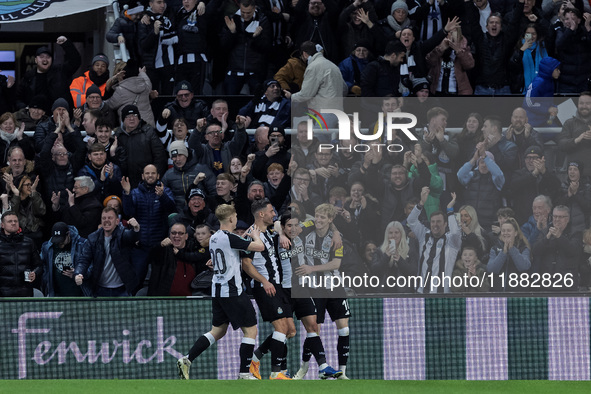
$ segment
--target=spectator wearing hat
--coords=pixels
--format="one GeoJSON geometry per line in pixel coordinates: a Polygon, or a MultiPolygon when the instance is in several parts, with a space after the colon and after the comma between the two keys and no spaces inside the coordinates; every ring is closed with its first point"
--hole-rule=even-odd
{"type": "Polygon", "coordinates": [[[164,174],[167,169],[167,155],[162,143],[157,136],[152,126],[143,121],[138,108],[133,105],[125,105],[121,111],[122,117],[122,126],[115,130],[115,136],[117,140],[117,144],[123,147],[127,153],[126,159],[120,163],[123,175],[128,177],[132,187],[137,187],[141,180],[141,175],[146,165],[153,163],[156,167],[159,174],[164,174]]]}
{"type": "Polygon", "coordinates": [[[557,110],[554,104],[555,80],[559,78],[561,72],[560,67],[561,63],[553,57],[548,56],[541,59],[538,71],[532,82],[527,88],[523,106],[526,110],[530,124],[534,127],[548,126],[555,127],[559,121],[556,116],[557,110]]]}
{"type": "Polygon", "coordinates": [[[492,153],[484,150],[484,145],[480,144],[474,154],[471,160],[465,163],[460,169],[457,174],[459,182],[465,189],[463,193],[465,205],[471,205],[478,213],[478,220],[482,227],[489,230],[496,219],[497,210],[502,206],[501,191],[505,182],[505,177],[500,168],[495,162],[495,159],[492,153]]]}
{"type": "Polygon", "coordinates": [[[175,141],[170,144],[168,151],[173,162],[173,167],[166,171],[162,179],[162,183],[171,190],[174,196],[177,211],[182,211],[186,205],[185,197],[192,186],[196,186],[203,190],[209,195],[214,195],[216,190],[216,185],[215,176],[210,168],[204,164],[198,163],[196,156],[193,150],[189,150],[183,141],[175,141]]]}
{"type": "Polygon", "coordinates": [[[123,177],[121,183],[123,190],[123,211],[129,217],[134,217],[141,226],[140,240],[139,244],[132,252],[132,263],[141,286],[147,274],[147,257],[150,248],[166,237],[168,228],[167,219],[170,214],[176,212],[175,200],[171,190],[160,182],[160,177],[154,164],[147,164],[143,170],[142,175],[142,180],[137,187],[132,188],[130,181],[127,177],[123,177]]]}
{"type": "Polygon", "coordinates": [[[14,112],[17,124],[25,123],[25,130],[35,130],[38,124],[46,121],[49,117],[45,114],[50,111],[50,106],[45,96],[41,95],[37,95],[32,98],[27,107],[19,109],[18,111],[14,112]]]}
{"type": "Polygon", "coordinates": [[[86,165],[78,172],[78,176],[89,176],[93,181],[95,185],[94,193],[101,202],[109,195],[121,195],[122,191],[121,186],[122,173],[120,167],[112,162],[107,161],[107,153],[103,144],[97,142],[91,145],[88,150],[86,165]]]}
{"type": "Polygon", "coordinates": [[[522,168],[515,171],[507,185],[507,194],[515,212],[517,221],[521,224],[525,223],[528,219],[530,210],[535,197],[542,194],[548,196],[553,200],[560,194],[560,181],[552,169],[547,168],[542,149],[537,145],[532,145],[525,149],[523,155],[524,160],[522,168]]]}
{"type": "Polygon", "coordinates": [[[222,131],[222,126],[216,123],[207,124],[203,133],[197,131],[192,133],[189,139],[189,148],[193,149],[196,153],[198,162],[206,165],[211,168],[216,175],[226,171],[229,167],[233,157],[240,155],[248,139],[245,128],[249,125],[249,121],[246,117],[238,115],[236,118],[236,130],[232,138],[229,142],[223,142],[222,131]],[[207,143],[201,143],[202,135],[204,133],[207,143]]]}
{"type": "Polygon", "coordinates": [[[111,195],[106,197],[103,201],[103,207],[110,207],[116,210],[119,219],[121,224],[124,228],[128,228],[128,222],[123,217],[123,205],[121,198],[117,195],[111,195]]]}
{"type": "Polygon", "coordinates": [[[181,80],[175,85],[174,90],[175,100],[170,102],[165,105],[157,124],[157,131],[161,134],[173,128],[173,122],[179,118],[184,118],[188,125],[189,129],[194,129],[198,128],[198,119],[205,118],[208,114],[208,109],[207,104],[203,101],[194,97],[194,91],[191,83],[185,80],[181,80]]]}
{"type": "Polygon", "coordinates": [[[582,232],[589,228],[589,220],[591,213],[591,185],[588,177],[583,176],[584,170],[583,164],[576,161],[568,163],[567,178],[562,183],[560,194],[556,200],[556,205],[562,205],[567,206],[570,210],[570,221],[571,229],[576,232],[582,232]]]}
{"type": "Polygon", "coordinates": [[[105,39],[109,42],[115,44],[125,44],[127,50],[131,59],[139,60],[140,58],[137,40],[137,24],[144,10],[144,6],[139,2],[132,1],[129,5],[124,5],[121,15],[117,18],[105,36],[105,39]]]}
{"type": "Polygon", "coordinates": [[[153,113],[150,103],[150,94],[152,90],[151,82],[145,71],[145,67],[138,68],[138,62],[130,58],[123,70],[125,71],[123,78],[118,84],[114,85],[114,91],[112,97],[107,102],[108,107],[112,110],[118,111],[121,120],[123,119],[122,110],[126,105],[132,105],[138,108],[142,118],[146,122],[154,128],[155,122],[153,113]]]}
{"type": "Polygon", "coordinates": [[[174,73],[175,63],[176,62],[174,46],[178,43],[178,37],[174,23],[174,15],[175,9],[167,4],[164,0],[150,0],[145,14],[149,19],[149,23],[140,23],[138,26],[138,35],[139,51],[147,73],[152,83],[153,88],[158,91],[161,95],[170,95],[173,90],[173,81],[171,77],[174,73]]]}
{"type": "Polygon", "coordinates": [[[169,226],[176,222],[183,223],[186,227],[190,238],[195,233],[195,229],[200,225],[207,224],[210,228],[215,229],[219,228],[219,222],[215,216],[213,211],[208,206],[206,195],[201,189],[194,185],[193,184],[186,194],[186,206],[177,214],[169,216],[169,226]]]}
{"type": "Polygon", "coordinates": [[[271,127],[288,127],[291,121],[291,101],[282,96],[282,92],[281,87],[278,81],[272,79],[264,81],[264,94],[261,96],[256,96],[246,105],[239,110],[239,115],[246,116],[251,118],[250,126],[256,128],[263,125],[271,127]]]}
{"type": "Polygon", "coordinates": [[[422,77],[412,79],[412,87],[410,90],[410,97],[414,98],[404,101],[404,112],[409,112],[414,114],[417,118],[417,124],[420,125],[428,124],[428,118],[427,114],[431,108],[437,107],[441,107],[441,104],[438,98],[434,97],[430,97],[430,83],[428,79],[422,77]]]}
{"type": "Polygon", "coordinates": [[[369,41],[359,41],[353,45],[354,47],[353,51],[339,64],[339,69],[348,88],[348,93],[357,96],[361,96],[361,76],[363,71],[369,62],[370,60],[369,45],[369,41]]]}
{"type": "Polygon", "coordinates": [[[373,48],[376,34],[378,29],[377,25],[378,19],[372,3],[366,0],[356,0],[351,4],[340,12],[338,28],[341,46],[339,58],[343,59],[351,55],[358,46],[358,43],[363,42],[366,49],[373,48]]]}
{"type": "Polygon", "coordinates": [[[58,222],[54,224],[51,233],[51,239],[42,244],[41,253],[41,258],[43,266],[43,272],[42,291],[48,297],[79,297],[84,295],[91,296],[86,286],[79,287],[75,284],[74,277],[74,272],[75,268],[78,264],[82,249],[86,239],[80,236],[75,226],[70,226],[63,222],[58,222]]]}
{"type": "Polygon", "coordinates": [[[70,106],[65,98],[58,98],[53,103],[51,108],[52,116],[48,120],[37,125],[33,138],[36,152],[40,152],[43,146],[45,140],[50,134],[55,133],[61,136],[60,140],[63,144],[63,138],[67,135],[71,134],[82,139],[79,128],[71,121],[70,114],[70,106]]]}
{"type": "Polygon", "coordinates": [[[35,60],[36,67],[26,72],[18,85],[16,95],[16,105],[18,109],[25,108],[31,101],[34,96],[38,95],[42,95],[47,98],[49,102],[53,102],[59,98],[66,98],[69,104],[72,105],[71,95],[68,88],[72,80],[72,76],[80,66],[81,62],[81,58],[79,53],[72,42],[64,36],[57,37],[56,43],[64,49],[64,64],[53,64],[53,52],[47,47],[41,47],[36,51],[35,60]]]}
{"type": "Polygon", "coordinates": [[[379,21],[376,28],[376,47],[379,52],[384,50],[389,42],[400,39],[400,32],[405,28],[414,26],[409,16],[409,8],[407,4],[404,0],[397,0],[391,4],[390,14],[386,18],[379,21]]]}
{"type": "Polygon", "coordinates": [[[101,52],[93,57],[91,64],[90,69],[81,76],[74,79],[70,85],[70,91],[75,107],[78,108],[82,107],[86,103],[87,95],[88,97],[87,91],[91,86],[95,86],[99,88],[99,96],[105,96],[105,92],[106,84],[109,78],[109,58],[101,52]]]}
{"type": "Polygon", "coordinates": [[[448,32],[447,37],[437,46],[427,54],[426,61],[429,68],[429,77],[432,82],[430,88],[430,92],[434,95],[438,96],[473,95],[473,90],[467,72],[474,68],[475,62],[466,38],[462,35],[462,31],[459,26],[454,31],[448,32]]]}
{"type": "Polygon", "coordinates": [[[272,46],[272,28],[266,16],[256,8],[255,0],[240,0],[239,12],[229,17],[225,16],[225,25],[222,29],[220,40],[221,47],[228,55],[228,65],[227,74],[224,81],[224,90],[227,95],[239,95],[244,84],[248,85],[251,95],[255,92],[258,85],[264,81],[268,66],[267,53],[272,46]]]}
{"type": "Polygon", "coordinates": [[[402,43],[398,41],[391,41],[386,46],[385,51],[383,56],[379,56],[377,60],[370,62],[365,68],[361,76],[361,95],[364,97],[371,97],[400,96],[399,88],[400,76],[400,65],[403,61],[406,54],[406,49],[402,43]]]}
{"type": "Polygon", "coordinates": [[[252,168],[252,172],[254,177],[264,182],[267,180],[267,169],[271,164],[276,163],[280,164],[284,170],[288,168],[291,158],[291,154],[289,151],[289,145],[286,141],[284,129],[279,127],[270,127],[268,133],[269,144],[264,151],[257,152],[252,168]]]}
{"type": "MultiPolygon", "coordinates": [[[[118,116],[116,111],[110,109],[106,102],[103,98],[103,94],[100,88],[95,85],[91,85],[86,91],[86,101],[82,108],[83,115],[90,111],[99,111],[101,117],[103,117],[113,126],[118,123],[118,116]]],[[[109,97],[112,94],[113,90],[108,90],[109,97]]]]}

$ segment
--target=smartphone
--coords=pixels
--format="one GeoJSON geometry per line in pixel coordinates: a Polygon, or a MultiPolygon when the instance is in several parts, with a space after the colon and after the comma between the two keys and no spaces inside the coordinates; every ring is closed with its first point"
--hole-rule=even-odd
{"type": "Polygon", "coordinates": [[[271,137],[270,140],[271,145],[273,145],[277,143],[277,137],[271,137]]]}
{"type": "Polygon", "coordinates": [[[344,207],[343,206],[343,204],[342,200],[336,200],[335,205],[335,207],[340,208],[344,207]]]}
{"type": "Polygon", "coordinates": [[[532,38],[532,34],[530,33],[526,33],[524,37],[526,40],[530,40],[532,38]]]}
{"type": "Polygon", "coordinates": [[[394,252],[396,249],[396,241],[393,239],[391,239],[389,244],[392,249],[393,247],[394,252]]]}

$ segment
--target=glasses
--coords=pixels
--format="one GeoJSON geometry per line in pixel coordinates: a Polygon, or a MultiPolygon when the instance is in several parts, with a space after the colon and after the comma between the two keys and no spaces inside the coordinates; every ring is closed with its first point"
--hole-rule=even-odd
{"type": "Polygon", "coordinates": [[[62,157],[67,156],[68,153],[66,152],[57,152],[59,153],[54,153],[53,156],[58,157],[62,157]]]}
{"type": "Polygon", "coordinates": [[[555,219],[565,219],[570,217],[567,215],[552,215],[552,218],[555,219]]]}
{"type": "Polygon", "coordinates": [[[137,114],[130,114],[126,116],[125,119],[127,119],[131,117],[136,118],[138,118],[139,115],[137,114]]]}
{"type": "Polygon", "coordinates": [[[527,161],[533,161],[539,159],[539,156],[535,155],[537,156],[526,156],[525,159],[527,161]]]}
{"type": "Polygon", "coordinates": [[[210,131],[206,132],[206,135],[215,134],[222,134],[222,131],[220,130],[216,130],[214,131],[210,131]]]}
{"type": "Polygon", "coordinates": [[[172,236],[181,236],[187,233],[184,232],[176,231],[171,231],[170,234],[172,236]]]}
{"type": "Polygon", "coordinates": [[[295,180],[303,182],[308,183],[312,180],[310,179],[304,178],[300,178],[296,177],[296,178],[293,179],[295,180]]]}
{"type": "Polygon", "coordinates": [[[191,93],[186,93],[180,94],[180,93],[175,96],[178,98],[186,98],[190,97],[191,93]]]}

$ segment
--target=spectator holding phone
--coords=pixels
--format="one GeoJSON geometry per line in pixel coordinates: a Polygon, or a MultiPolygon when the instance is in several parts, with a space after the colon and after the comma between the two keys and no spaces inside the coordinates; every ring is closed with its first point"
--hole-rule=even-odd
{"type": "Polygon", "coordinates": [[[286,143],[285,130],[281,127],[270,127],[268,132],[269,146],[263,151],[257,152],[252,168],[253,176],[263,182],[267,181],[267,172],[266,170],[271,164],[276,163],[281,164],[284,169],[288,169],[290,162],[291,154],[288,150],[290,145],[286,143]]]}

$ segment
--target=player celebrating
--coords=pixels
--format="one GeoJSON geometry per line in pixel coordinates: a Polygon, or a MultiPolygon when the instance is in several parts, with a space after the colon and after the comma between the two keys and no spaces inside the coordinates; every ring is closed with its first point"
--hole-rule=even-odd
{"type": "Polygon", "coordinates": [[[200,337],[190,350],[188,355],[181,358],[177,361],[180,379],[189,380],[189,369],[192,361],[216,341],[220,339],[226,334],[229,322],[236,329],[241,328],[244,335],[239,351],[240,357],[240,370],[239,379],[256,380],[249,372],[257,333],[256,322],[256,314],[247,294],[242,292],[241,263],[239,251],[251,251],[260,252],[266,249],[259,235],[259,230],[255,225],[249,229],[252,242],[233,234],[237,221],[237,215],[234,206],[223,204],[217,207],[215,214],[220,223],[220,228],[210,239],[209,246],[214,273],[212,281],[212,329],[200,337]]]}
{"type": "MultiPolygon", "coordinates": [[[[305,227],[300,237],[303,244],[302,248],[303,260],[299,254],[295,257],[300,261],[299,266],[295,269],[295,273],[300,276],[307,276],[311,280],[307,282],[318,286],[310,289],[310,293],[314,298],[317,310],[317,324],[324,323],[326,310],[338,328],[338,338],[337,347],[339,363],[339,368],[343,373],[337,378],[347,380],[346,371],[346,366],[349,354],[349,331],[348,322],[351,315],[343,287],[330,289],[331,277],[340,275],[339,270],[343,253],[343,247],[331,251],[331,246],[333,242],[333,232],[331,226],[336,214],[335,206],[329,204],[320,204],[315,210],[314,226],[305,227]],[[330,294],[332,298],[325,298],[330,294]]],[[[304,362],[295,376],[303,376],[307,373],[308,363],[304,362]]]]}
{"type": "MultiPolygon", "coordinates": [[[[271,340],[268,342],[272,359],[272,373],[269,379],[276,380],[292,380],[280,371],[286,355],[285,350],[286,335],[288,330],[287,319],[290,310],[289,301],[284,293],[281,285],[282,277],[282,270],[281,263],[278,257],[278,233],[271,234],[267,228],[273,224],[275,211],[268,199],[253,201],[251,211],[255,219],[255,226],[264,230],[260,235],[261,239],[265,245],[265,250],[248,257],[243,258],[243,270],[256,281],[253,286],[253,294],[264,321],[270,321],[274,328],[271,340]]],[[[253,375],[260,379],[259,364],[256,358],[250,369],[253,375]]]]}

